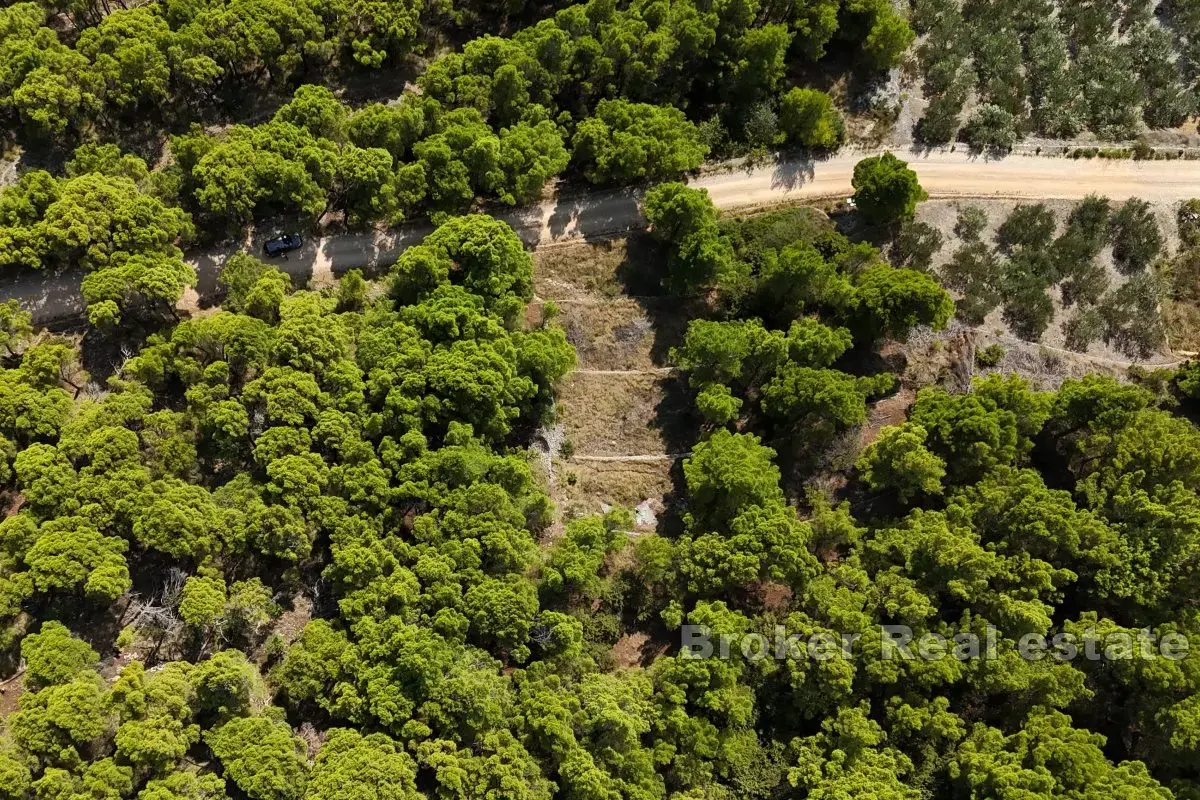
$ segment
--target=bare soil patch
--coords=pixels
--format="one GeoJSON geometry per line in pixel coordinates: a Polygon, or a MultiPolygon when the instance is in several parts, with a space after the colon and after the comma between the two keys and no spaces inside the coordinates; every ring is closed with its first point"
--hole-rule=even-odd
{"type": "Polygon", "coordinates": [[[870,407],[868,421],[861,429],[860,447],[865,447],[874,441],[884,427],[902,424],[907,418],[908,409],[915,400],[916,392],[912,386],[905,386],[898,392],[875,403],[870,407]]]}
{"type": "Polygon", "coordinates": [[[763,606],[767,611],[775,613],[785,613],[789,608],[793,593],[792,588],[784,584],[776,582],[764,582],[759,589],[759,595],[763,606]]]}
{"type": "Polygon", "coordinates": [[[8,501],[5,505],[3,514],[4,518],[10,517],[19,512],[26,502],[25,496],[21,493],[15,493],[8,501]]]}
{"type": "Polygon", "coordinates": [[[0,684],[0,719],[5,719],[18,708],[21,695],[25,692],[23,671],[9,680],[0,684]]]}
{"type": "Polygon", "coordinates": [[[304,628],[311,619],[313,605],[310,599],[300,593],[291,598],[292,607],[284,611],[275,621],[271,629],[271,633],[278,634],[289,645],[298,640],[304,628]]]}
{"type": "Polygon", "coordinates": [[[610,653],[617,668],[631,668],[647,666],[670,649],[670,643],[655,641],[646,631],[637,631],[624,634],[613,646],[610,653]]]}

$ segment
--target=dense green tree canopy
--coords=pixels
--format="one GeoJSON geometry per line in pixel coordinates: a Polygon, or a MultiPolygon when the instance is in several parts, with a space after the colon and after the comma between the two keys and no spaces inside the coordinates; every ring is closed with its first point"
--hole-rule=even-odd
{"type": "MultiPolygon", "coordinates": [[[[87,326],[42,332],[16,301],[0,302],[0,572],[0,797],[9,800],[867,800],[1191,800],[1200,794],[1197,657],[1027,658],[1022,636],[1071,636],[1083,644],[1200,633],[1193,603],[1200,580],[1200,435],[1195,426],[1196,369],[1034,380],[977,368],[973,339],[941,333],[954,313],[976,325],[998,306],[1013,334],[1036,340],[1062,304],[1072,307],[1066,346],[1083,350],[1096,340],[1141,357],[1161,346],[1160,277],[1188,290],[1190,256],[1158,261],[1166,236],[1147,203],[1086,198],[1061,222],[1042,204],[1019,207],[993,230],[982,208],[961,209],[958,251],[939,261],[940,233],[913,218],[924,193],[912,168],[889,152],[857,164],[849,229],[813,207],[722,216],[707,192],[676,182],[714,158],[770,159],[769,148],[833,151],[854,131],[886,129],[900,65],[918,65],[927,108],[920,139],[1005,151],[1023,134],[1134,139],[1143,125],[1177,127],[1193,112],[1199,15],[1180,0],[1149,9],[1114,3],[916,0],[911,15],[882,0],[458,4],[369,0],[167,0],[152,4],[49,0],[0,8],[0,126],[20,163],[0,195],[0,273],[80,271],[87,326]],[[626,326],[572,293],[561,319],[523,239],[489,211],[538,203],[561,178],[557,205],[504,211],[522,230],[606,234],[604,208],[641,206],[650,231],[598,246],[624,262],[589,288],[622,286],[645,313],[626,326]],[[201,307],[179,302],[199,281],[183,250],[198,242],[234,252],[269,229],[317,236],[354,228],[369,249],[400,221],[402,253],[340,277],[289,275],[246,251],[229,254],[201,307]],[[577,411],[555,395],[579,344],[590,379],[653,385],[656,407],[619,410],[670,447],[648,456],[574,454],[577,411]],[[885,626],[906,625],[920,649],[976,633],[993,643],[985,658],[887,658],[885,626]],[[610,345],[640,372],[648,352],[654,375],[591,364],[610,345]],[[603,186],[598,212],[570,193],[603,186]],[[891,264],[871,242],[896,231],[891,264]],[[1107,291],[1107,246],[1124,278],[1107,291]],[[711,655],[692,649],[698,630],[716,637],[711,655]]],[[[586,414],[623,403],[602,388],[583,392],[586,414]]],[[[343,271],[335,248],[316,263],[343,271]]]]}
{"type": "Polygon", "coordinates": [[[845,137],[844,125],[840,114],[827,94],[813,89],[794,88],[784,95],[780,103],[780,125],[790,141],[806,147],[819,148],[833,148],[840,144],[845,137]]]}
{"type": "Polygon", "coordinates": [[[95,323],[115,323],[124,309],[172,309],[186,288],[196,283],[195,269],[183,261],[179,246],[195,235],[190,217],[180,209],[166,204],[129,176],[146,178],[145,162],[126,155],[126,165],[112,163],[117,153],[92,149],[73,161],[67,177],[55,179],[43,171],[29,171],[14,185],[0,192],[0,267],[46,269],[78,265],[89,271],[81,289],[95,323]]]}
{"type": "Polygon", "coordinates": [[[882,155],[864,159],[855,166],[852,184],[855,190],[854,199],[857,207],[867,221],[874,224],[884,224],[911,218],[914,214],[916,203],[926,198],[926,194],[921,188],[915,173],[906,164],[889,152],[882,155]]]}
{"type": "Polygon", "coordinates": [[[557,518],[521,438],[548,418],[556,381],[574,365],[572,349],[554,321],[522,313],[533,292],[532,260],[509,227],[482,215],[452,219],[403,255],[380,293],[353,276],[346,287],[297,291],[271,266],[245,254],[229,260],[222,280],[227,306],[154,333],[98,394],[70,391],[89,382],[65,339],[30,341],[32,325],[10,308],[9,358],[0,368],[5,485],[24,501],[0,526],[0,611],[12,625],[4,641],[25,659],[24,692],[0,747],[0,789],[21,800],[47,796],[203,800],[497,796],[764,797],[775,791],[900,798],[982,796],[1009,780],[1031,796],[1185,797],[1193,782],[1190,661],[1031,661],[1016,652],[1022,634],[1193,631],[1185,605],[1197,578],[1200,433],[1150,391],[1093,376],[1044,391],[1015,376],[985,376],[964,393],[925,386],[895,425],[874,428],[869,446],[847,455],[898,378],[862,355],[916,325],[944,325],[950,302],[927,274],[891,267],[872,248],[852,245],[815,218],[788,212],[743,221],[718,220],[703,194],[668,184],[646,199],[659,245],[669,253],[698,231],[724,248],[739,277],[716,282],[672,354],[705,420],[681,461],[678,528],[628,539],[636,519],[625,509],[573,516],[539,546],[557,518]],[[731,635],[768,632],[851,641],[836,659],[756,659],[736,644],[726,660],[655,651],[644,665],[615,669],[614,645],[628,634],[674,641],[684,623],[731,635]],[[881,659],[881,624],[947,637],[996,626],[996,660],[881,659]],[[75,621],[128,605],[129,633],[95,632],[75,621]],[[850,502],[829,499],[804,476],[837,475],[850,502]],[[320,585],[321,610],[301,612],[305,585],[320,585]]]}
{"type": "Polygon", "coordinates": [[[627,182],[644,178],[659,179],[694,169],[702,163],[707,150],[700,140],[695,127],[676,109],[629,102],[622,100],[604,100],[598,105],[596,116],[580,123],[573,140],[574,158],[589,179],[595,183],[627,182]]]}

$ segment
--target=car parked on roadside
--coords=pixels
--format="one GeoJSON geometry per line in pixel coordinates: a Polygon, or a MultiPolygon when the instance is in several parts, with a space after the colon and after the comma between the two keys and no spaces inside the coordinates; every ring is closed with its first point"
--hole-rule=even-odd
{"type": "Polygon", "coordinates": [[[263,248],[264,253],[269,257],[276,257],[300,248],[303,243],[301,236],[295,233],[289,233],[269,239],[264,243],[263,248]]]}

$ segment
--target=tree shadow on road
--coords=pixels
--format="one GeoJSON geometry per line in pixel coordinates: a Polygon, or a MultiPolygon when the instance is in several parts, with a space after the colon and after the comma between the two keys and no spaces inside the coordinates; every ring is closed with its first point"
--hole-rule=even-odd
{"type": "Polygon", "coordinates": [[[323,238],[320,249],[321,261],[338,278],[352,269],[360,269],[365,277],[373,278],[385,275],[403,252],[413,245],[418,244],[435,229],[428,222],[415,222],[384,231],[367,231],[355,234],[323,238]]]}
{"type": "Polygon", "coordinates": [[[210,307],[220,302],[222,293],[219,281],[220,273],[229,257],[238,252],[249,253],[290,276],[294,287],[304,288],[315,282],[318,286],[325,279],[339,278],[352,269],[360,269],[368,279],[383,276],[404,250],[423,240],[434,228],[426,222],[416,222],[392,229],[349,232],[322,237],[306,237],[301,248],[277,258],[266,257],[262,249],[264,242],[282,232],[280,225],[255,230],[242,243],[230,243],[194,254],[189,258],[198,273],[196,290],[200,297],[202,307],[210,307]]]}
{"type": "Polygon", "coordinates": [[[3,289],[0,293],[0,300],[16,299],[23,308],[31,313],[34,323],[52,330],[59,330],[76,325],[83,316],[86,307],[79,287],[85,272],[77,266],[59,269],[39,270],[24,268],[12,268],[6,274],[3,289]]]}
{"type": "Polygon", "coordinates": [[[772,172],[771,181],[771,188],[788,191],[800,188],[815,178],[815,161],[810,158],[794,157],[796,158],[783,158],[777,162],[772,172]]]}
{"type": "Polygon", "coordinates": [[[561,196],[557,198],[548,222],[549,233],[552,240],[577,237],[589,242],[642,225],[640,202],[645,190],[641,187],[630,187],[617,190],[561,196]]]}

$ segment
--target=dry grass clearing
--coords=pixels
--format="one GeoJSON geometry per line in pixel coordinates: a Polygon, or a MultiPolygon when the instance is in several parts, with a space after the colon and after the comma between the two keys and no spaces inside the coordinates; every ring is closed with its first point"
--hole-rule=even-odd
{"type": "Polygon", "coordinates": [[[557,499],[566,517],[602,512],[605,506],[635,507],[648,500],[656,512],[662,508],[662,498],[673,489],[672,473],[674,461],[638,462],[593,462],[564,460],[556,466],[557,485],[556,489],[557,499]]]}
{"type": "Polygon", "coordinates": [[[1172,347],[1176,352],[1186,354],[1200,352],[1200,307],[1183,302],[1165,301],[1162,305],[1162,311],[1167,332],[1172,347]]]}
{"type": "Polygon", "coordinates": [[[560,313],[558,321],[565,329],[569,340],[576,349],[581,369],[604,370],[625,370],[652,369],[668,365],[670,348],[679,344],[683,340],[689,320],[701,315],[698,307],[703,301],[697,298],[647,297],[636,299],[621,297],[608,300],[583,300],[559,301],[560,313]]]}
{"type": "Polygon", "coordinates": [[[561,312],[558,321],[566,331],[568,339],[576,348],[579,369],[639,369],[655,367],[655,324],[639,301],[626,298],[616,298],[602,303],[565,301],[560,303],[561,312]]]}
{"type": "Polygon", "coordinates": [[[666,458],[691,423],[683,382],[665,373],[670,349],[682,340],[688,320],[700,314],[694,306],[704,300],[664,296],[657,284],[663,261],[657,247],[643,234],[603,241],[547,247],[534,252],[534,290],[540,301],[554,301],[560,310],[558,320],[577,352],[579,367],[558,386],[557,420],[568,446],[555,458],[550,490],[564,518],[603,511],[607,507],[639,508],[639,531],[652,529],[665,497],[673,488],[674,459],[666,458]],[[592,460],[633,457],[640,460],[592,460]]]}
{"type": "MultiPolygon", "coordinates": [[[[625,290],[618,276],[618,268],[624,263],[631,248],[630,241],[633,237],[625,237],[594,243],[579,242],[539,248],[533,252],[534,269],[533,286],[537,298],[557,300],[585,298],[596,299],[612,299],[620,297],[625,290]]],[[[646,236],[641,235],[631,249],[645,247],[646,236]]]]}
{"type": "Polygon", "coordinates": [[[580,369],[619,370],[649,369],[666,365],[670,347],[682,340],[688,320],[698,315],[703,298],[681,298],[664,294],[658,283],[664,261],[660,249],[643,233],[594,243],[579,242],[534,250],[534,307],[551,300],[559,307],[559,320],[577,351],[580,369]]]}
{"type": "Polygon", "coordinates": [[[646,374],[617,375],[595,375],[572,373],[559,386],[560,417],[575,456],[625,456],[666,453],[666,446],[662,431],[657,422],[660,404],[666,395],[663,378],[646,374]]]}

